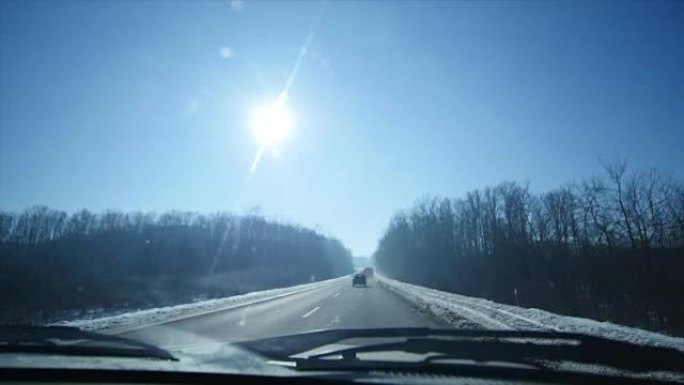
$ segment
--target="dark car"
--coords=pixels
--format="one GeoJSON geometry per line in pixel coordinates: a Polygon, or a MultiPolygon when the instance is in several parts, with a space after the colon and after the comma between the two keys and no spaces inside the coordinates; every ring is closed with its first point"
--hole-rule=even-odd
{"type": "Polygon", "coordinates": [[[365,275],[360,273],[356,273],[353,277],[352,285],[353,287],[360,286],[366,287],[367,285],[367,280],[365,275]]]}

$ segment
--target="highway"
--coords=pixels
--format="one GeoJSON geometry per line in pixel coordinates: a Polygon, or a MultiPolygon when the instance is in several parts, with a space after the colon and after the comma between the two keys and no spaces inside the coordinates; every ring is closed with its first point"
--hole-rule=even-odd
{"type": "Polygon", "coordinates": [[[173,347],[194,344],[208,341],[217,342],[230,342],[276,336],[330,328],[420,327],[449,327],[446,323],[421,312],[401,297],[370,279],[366,288],[351,286],[351,277],[316,289],[254,304],[215,312],[168,323],[150,326],[119,335],[140,340],[164,347],[173,347]]]}

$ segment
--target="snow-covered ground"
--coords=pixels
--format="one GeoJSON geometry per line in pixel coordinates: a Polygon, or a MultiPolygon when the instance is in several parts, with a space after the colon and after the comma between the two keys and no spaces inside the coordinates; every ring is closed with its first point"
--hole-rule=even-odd
{"type": "Polygon", "coordinates": [[[148,309],[93,319],[59,322],[54,325],[77,327],[86,330],[93,330],[104,333],[115,334],[133,330],[147,326],[169,322],[232,308],[245,306],[286,296],[310,290],[315,290],[334,283],[342,279],[348,279],[348,277],[343,277],[284,288],[261,291],[228,297],[172,306],[148,309]]]}
{"type": "Polygon", "coordinates": [[[607,322],[601,322],[584,318],[565,316],[542,310],[531,308],[525,308],[502,304],[479,298],[469,297],[427,288],[398,281],[384,277],[378,276],[379,282],[421,308],[428,311],[445,320],[458,326],[463,326],[463,319],[467,319],[471,323],[484,328],[503,329],[547,330],[582,333],[642,344],[677,348],[684,351],[684,338],[671,337],[641,329],[618,325],[607,322]]]}

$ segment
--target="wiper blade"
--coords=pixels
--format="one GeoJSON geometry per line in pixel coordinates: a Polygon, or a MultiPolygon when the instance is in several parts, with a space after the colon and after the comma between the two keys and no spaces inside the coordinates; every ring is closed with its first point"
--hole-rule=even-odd
{"type": "MultiPolygon", "coordinates": [[[[460,377],[485,378],[498,379],[506,381],[521,381],[525,383],[538,382],[560,384],[630,384],[645,384],[644,378],[632,377],[607,373],[574,371],[563,369],[548,370],[535,368],[465,363],[406,362],[386,361],[348,361],[314,359],[316,360],[296,359],[296,370],[304,371],[345,372],[358,372],[427,373],[442,375],[451,375],[460,377]]],[[[651,384],[674,384],[679,382],[665,378],[655,378],[651,377],[645,382],[651,384]]]]}
{"type": "Polygon", "coordinates": [[[303,360],[317,360],[340,356],[345,360],[357,360],[357,354],[396,351],[421,354],[437,353],[428,356],[421,362],[428,363],[447,360],[497,361],[537,366],[535,361],[567,361],[585,364],[593,364],[635,371],[677,371],[684,368],[684,353],[671,349],[643,347],[609,340],[603,341],[582,336],[578,339],[553,337],[553,344],[548,343],[549,339],[534,341],[524,340],[510,341],[497,339],[459,340],[436,338],[410,338],[399,342],[383,343],[344,349],[313,355],[303,360]]]}
{"type": "MultiPolygon", "coordinates": [[[[388,328],[384,329],[345,329],[321,331],[240,343],[237,345],[275,360],[293,361],[291,356],[343,340],[353,338],[376,338],[387,337],[406,338],[406,340],[385,344],[366,344],[359,347],[339,350],[310,358],[309,362],[317,361],[335,362],[328,357],[335,355],[350,356],[366,352],[401,351],[412,353],[436,353],[440,359],[462,359],[488,361],[503,361],[519,363],[523,360],[529,365],[534,360],[549,360],[577,362],[583,364],[595,364],[623,369],[643,371],[680,371],[684,366],[684,353],[678,350],[669,348],[645,346],[593,336],[576,333],[538,331],[437,329],[423,328],[388,328]]],[[[304,365],[305,360],[297,359],[298,364],[304,365]]],[[[354,364],[353,360],[346,360],[346,364],[354,364]]]]}
{"type": "Polygon", "coordinates": [[[169,360],[177,360],[171,353],[159,347],[135,340],[85,331],[73,327],[53,326],[0,326],[0,353],[52,354],[78,356],[102,356],[117,357],[150,358],[169,360]]]}

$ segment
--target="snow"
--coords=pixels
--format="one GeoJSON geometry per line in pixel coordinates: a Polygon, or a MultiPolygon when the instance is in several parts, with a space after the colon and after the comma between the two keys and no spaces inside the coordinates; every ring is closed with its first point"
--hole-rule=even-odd
{"type": "Polygon", "coordinates": [[[565,316],[538,309],[520,307],[498,303],[484,299],[464,296],[397,281],[383,276],[378,276],[378,280],[386,287],[407,299],[418,307],[428,311],[450,323],[463,326],[464,319],[477,327],[496,329],[525,330],[548,330],[580,333],[598,336],[640,344],[675,348],[684,351],[684,338],[672,337],[636,328],[613,324],[609,322],[601,322],[584,318],[565,316]]]}
{"type": "Polygon", "coordinates": [[[184,319],[219,311],[246,306],[308,291],[318,289],[338,282],[349,277],[341,277],[333,279],[283,288],[255,292],[234,296],[166,307],[153,308],[121,314],[93,319],[87,319],[58,322],[53,325],[77,327],[84,330],[90,330],[110,334],[117,334],[131,331],[145,327],[184,319]]]}
{"type": "MultiPolygon", "coordinates": [[[[379,282],[386,287],[404,297],[418,307],[428,311],[458,327],[475,327],[497,329],[551,330],[589,334],[641,344],[676,348],[684,351],[684,338],[672,337],[640,329],[582,318],[565,316],[542,310],[518,307],[478,298],[464,296],[397,281],[380,275],[376,275],[379,282]]],[[[72,326],[104,333],[115,334],[219,311],[250,305],[332,285],[349,277],[342,277],[334,279],[290,287],[254,292],[247,294],[172,306],[149,309],[92,319],[61,322],[54,325],[72,326]]]]}

